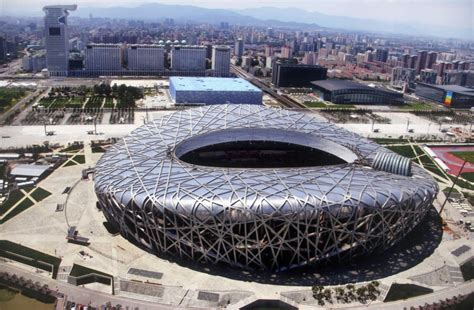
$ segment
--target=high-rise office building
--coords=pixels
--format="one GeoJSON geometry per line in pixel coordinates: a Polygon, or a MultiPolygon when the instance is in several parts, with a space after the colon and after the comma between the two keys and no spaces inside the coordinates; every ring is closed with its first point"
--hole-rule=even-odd
{"type": "Polygon", "coordinates": [[[212,56],[212,71],[213,69],[215,75],[217,76],[224,77],[228,77],[230,74],[230,61],[231,55],[230,48],[227,46],[215,46],[213,47],[212,56]]]}
{"type": "Polygon", "coordinates": [[[45,27],[44,32],[46,51],[47,67],[50,76],[67,76],[69,67],[69,36],[67,23],[68,11],[76,10],[77,6],[75,5],[50,5],[43,8],[45,13],[44,22],[45,27]]]}
{"type": "Polygon", "coordinates": [[[85,70],[90,73],[96,75],[108,75],[116,73],[120,73],[122,70],[122,65],[123,55],[121,45],[113,44],[92,44],[86,46],[84,62],[85,70]]]}
{"type": "Polygon", "coordinates": [[[39,72],[45,68],[46,68],[46,55],[43,53],[40,53],[36,54],[30,55],[25,55],[22,60],[22,67],[24,71],[29,72],[39,72]]]}
{"type": "Polygon", "coordinates": [[[244,42],[242,38],[240,38],[235,42],[234,55],[238,57],[242,57],[244,53],[244,42]]]}
{"type": "Polygon", "coordinates": [[[199,71],[204,72],[206,69],[206,46],[173,46],[171,50],[171,66],[172,70],[179,71],[185,71],[194,72],[199,71]]]}
{"type": "Polygon", "coordinates": [[[422,71],[421,70],[425,69],[426,62],[428,53],[427,51],[419,51],[418,54],[417,62],[416,66],[416,70],[418,74],[422,71]]]}
{"type": "Polygon", "coordinates": [[[147,73],[153,74],[152,73],[164,70],[164,47],[159,45],[128,45],[127,48],[127,56],[128,70],[133,71],[147,73]]]}
{"type": "Polygon", "coordinates": [[[291,61],[286,61],[289,59],[282,59],[277,61],[273,64],[272,79],[272,83],[277,87],[311,87],[311,82],[313,81],[326,79],[327,73],[327,69],[316,65],[306,65],[292,64],[291,61]]]}

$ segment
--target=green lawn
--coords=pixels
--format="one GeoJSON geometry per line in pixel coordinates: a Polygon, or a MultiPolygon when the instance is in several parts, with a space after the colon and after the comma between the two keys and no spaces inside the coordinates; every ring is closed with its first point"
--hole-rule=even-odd
{"type": "Polygon", "coordinates": [[[114,104],[113,99],[112,97],[106,97],[105,101],[104,108],[114,108],[114,104]]]}
{"type": "Polygon", "coordinates": [[[464,152],[451,152],[451,154],[455,155],[455,156],[467,161],[474,164],[474,152],[470,151],[466,151],[464,152]]]}
{"type": "Polygon", "coordinates": [[[84,164],[85,162],[85,156],[83,155],[76,155],[71,159],[77,162],[79,164],[84,164]]]}
{"type": "Polygon", "coordinates": [[[57,275],[58,268],[60,264],[61,260],[60,258],[46,254],[24,246],[5,240],[0,240],[0,256],[14,260],[46,271],[51,271],[50,266],[43,263],[45,263],[53,265],[53,278],[55,279],[57,275]],[[9,253],[13,253],[25,257],[18,257],[9,253]]]}
{"type": "Polygon", "coordinates": [[[339,109],[355,109],[357,108],[353,105],[349,104],[336,104],[332,105],[327,105],[327,108],[330,109],[338,110],[339,109]]]}
{"type": "Polygon", "coordinates": [[[377,143],[382,145],[391,144],[400,144],[407,143],[407,140],[405,139],[400,139],[392,138],[394,139],[388,138],[371,138],[371,140],[377,143]]]}
{"type": "Polygon", "coordinates": [[[77,165],[77,163],[71,160],[68,160],[64,165],[63,167],[67,167],[77,165]]]}
{"type": "Polygon", "coordinates": [[[384,302],[397,301],[395,300],[407,299],[409,298],[427,294],[434,292],[432,289],[412,284],[402,284],[394,283],[390,288],[384,301],[384,302]]]}
{"type": "Polygon", "coordinates": [[[328,106],[323,102],[315,102],[308,101],[304,102],[304,105],[310,108],[325,108],[328,106]]]}
{"type": "Polygon", "coordinates": [[[10,192],[9,197],[1,206],[0,204],[0,216],[2,216],[10,209],[20,200],[24,197],[24,194],[20,191],[22,190],[14,190],[10,192]]]}
{"type": "Polygon", "coordinates": [[[461,176],[465,179],[471,182],[474,182],[474,172],[468,172],[466,173],[462,173],[461,176]]]}
{"type": "Polygon", "coordinates": [[[98,96],[93,96],[95,97],[91,97],[86,104],[85,108],[99,108],[102,106],[104,99],[104,97],[98,96]]]}
{"type": "MultiPolygon", "coordinates": [[[[455,184],[463,188],[471,190],[474,190],[474,185],[472,185],[469,183],[465,181],[460,178],[459,178],[455,184]]],[[[451,175],[448,176],[454,181],[456,178],[455,176],[451,175]]]]}
{"type": "Polygon", "coordinates": [[[401,155],[411,159],[417,157],[417,156],[410,145],[404,145],[400,146],[387,146],[387,148],[401,155]]]}
{"type": "Polygon", "coordinates": [[[51,193],[39,187],[38,187],[30,194],[33,198],[34,199],[38,202],[39,202],[43,200],[49,196],[51,195],[51,193]]]}
{"type": "Polygon", "coordinates": [[[0,219],[0,224],[2,224],[6,222],[20,213],[26,210],[34,205],[33,201],[31,199],[27,198],[26,198],[21,202],[11,211],[1,220],[0,219]]]}
{"type": "Polygon", "coordinates": [[[416,111],[422,110],[433,110],[433,106],[429,104],[425,103],[410,103],[400,106],[402,109],[413,110],[418,110],[416,111]]]}

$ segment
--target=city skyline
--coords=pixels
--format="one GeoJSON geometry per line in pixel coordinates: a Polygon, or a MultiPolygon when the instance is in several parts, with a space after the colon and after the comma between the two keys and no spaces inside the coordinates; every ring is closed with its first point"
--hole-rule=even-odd
{"type": "MultiPolygon", "coordinates": [[[[142,0],[138,2],[127,0],[121,0],[110,2],[97,2],[89,0],[80,0],[73,2],[80,6],[83,11],[88,8],[115,7],[138,7],[142,5],[156,3],[168,5],[189,5],[206,8],[231,10],[246,16],[257,17],[259,13],[247,9],[270,8],[280,9],[285,8],[303,10],[309,13],[318,13],[351,18],[364,19],[367,23],[371,20],[381,21],[396,28],[400,24],[409,24],[413,26],[427,25],[434,26],[439,26],[466,31],[471,38],[474,24],[473,12],[474,8],[472,2],[465,0],[450,1],[446,0],[438,0],[434,1],[420,0],[411,1],[405,0],[386,0],[382,1],[366,0],[362,1],[346,0],[339,0],[333,1],[325,0],[314,2],[305,0],[287,1],[261,1],[257,2],[245,0],[237,2],[231,1],[221,1],[209,0],[197,2],[192,0],[142,0]]],[[[41,1],[27,0],[20,3],[10,2],[3,2],[0,6],[0,15],[40,15],[42,6],[56,3],[57,1],[47,0],[41,1]]],[[[279,12],[277,17],[273,11],[267,18],[281,21],[308,22],[304,20],[296,20],[297,12],[292,15],[291,9],[286,12],[279,12]]],[[[312,23],[318,24],[318,15],[312,23]]]]}

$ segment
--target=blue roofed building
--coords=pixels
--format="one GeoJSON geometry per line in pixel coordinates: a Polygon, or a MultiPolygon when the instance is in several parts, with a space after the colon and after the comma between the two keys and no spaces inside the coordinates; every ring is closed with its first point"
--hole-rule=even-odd
{"type": "Polygon", "coordinates": [[[170,77],[170,93],[173,101],[177,104],[224,104],[228,103],[235,104],[262,104],[262,98],[263,94],[261,90],[242,78],[226,78],[204,77],[170,77]]]}

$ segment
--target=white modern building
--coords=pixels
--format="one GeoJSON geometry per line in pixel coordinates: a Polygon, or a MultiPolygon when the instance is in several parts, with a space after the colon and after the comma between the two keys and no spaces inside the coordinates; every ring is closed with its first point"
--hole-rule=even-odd
{"type": "Polygon", "coordinates": [[[115,44],[91,44],[86,47],[85,52],[85,58],[84,60],[85,70],[95,75],[108,75],[116,73],[120,73],[123,69],[122,62],[122,50],[121,45],[115,44]]]}
{"type": "Polygon", "coordinates": [[[183,46],[177,45],[172,47],[171,52],[171,70],[176,71],[189,72],[189,74],[194,74],[198,72],[205,72],[206,68],[206,46],[183,46]]]}
{"type": "Polygon", "coordinates": [[[39,52],[41,53],[25,55],[22,59],[22,69],[27,72],[32,72],[34,73],[39,72],[45,68],[46,68],[46,54],[43,52],[39,52]]]}
{"type": "Polygon", "coordinates": [[[50,76],[68,76],[69,60],[69,36],[67,24],[68,11],[76,10],[77,5],[52,5],[50,6],[46,6],[42,9],[45,13],[44,22],[45,29],[44,31],[45,43],[47,54],[46,58],[48,71],[50,76]]]}
{"type": "Polygon", "coordinates": [[[231,52],[229,47],[227,46],[214,46],[212,52],[212,70],[214,71],[214,75],[220,77],[228,77],[230,74],[230,64],[231,52]]]}
{"type": "Polygon", "coordinates": [[[131,73],[152,74],[159,72],[164,70],[164,55],[165,51],[163,46],[159,45],[128,45],[127,48],[127,57],[128,69],[131,73]]]}

